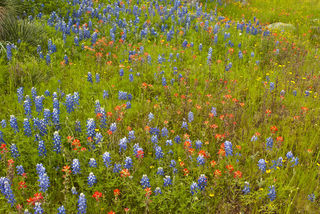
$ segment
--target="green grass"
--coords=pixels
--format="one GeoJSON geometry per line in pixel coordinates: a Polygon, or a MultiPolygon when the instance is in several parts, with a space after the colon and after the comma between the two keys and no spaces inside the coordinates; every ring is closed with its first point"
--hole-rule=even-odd
{"type": "MultiPolygon", "coordinates": [[[[230,28],[225,29],[227,22],[220,21],[217,45],[213,39],[213,35],[200,26],[206,21],[204,16],[193,20],[189,30],[174,36],[170,42],[166,42],[166,34],[160,32],[161,20],[158,14],[146,18],[142,16],[138,27],[140,33],[143,23],[148,20],[159,35],[141,39],[139,33],[129,35],[123,44],[118,41],[121,30],[117,31],[117,40],[111,46],[109,33],[111,26],[99,24],[96,19],[92,19],[94,28],[99,30],[98,44],[91,50],[74,45],[74,34],[63,42],[61,33],[46,25],[44,20],[35,21],[43,25],[46,34],[57,47],[57,52],[51,55],[51,65],[39,59],[35,46],[28,45],[23,41],[13,53],[13,60],[8,62],[5,55],[1,55],[0,98],[0,119],[7,120],[7,127],[1,129],[9,151],[12,144],[16,144],[21,156],[14,159],[14,166],[23,165],[27,179],[14,173],[12,189],[18,204],[23,205],[23,209],[34,209],[25,201],[39,191],[39,185],[36,164],[43,163],[50,179],[50,187],[43,195],[42,206],[47,213],[55,213],[59,206],[64,205],[68,213],[76,213],[78,197],[69,191],[74,186],[86,195],[88,213],[103,213],[111,211],[124,214],[124,208],[129,208],[132,213],[306,213],[317,213],[319,209],[319,128],[320,110],[319,59],[316,42],[310,40],[310,21],[320,10],[318,3],[293,0],[288,4],[285,0],[273,1],[252,0],[244,6],[234,3],[218,6],[218,16],[228,16],[230,28]],[[59,134],[62,138],[62,153],[53,152],[53,134],[56,128],[53,124],[47,127],[48,134],[42,137],[48,151],[47,157],[38,157],[38,144],[34,136],[39,131],[33,130],[33,136],[26,137],[23,132],[24,106],[18,103],[16,91],[21,85],[31,98],[31,87],[36,87],[38,95],[43,95],[47,89],[52,95],[44,99],[44,108],[53,109],[52,92],[58,92],[61,113],[59,134]],[[246,21],[256,16],[262,25],[279,21],[293,24],[298,27],[296,32],[273,32],[269,37],[247,34],[236,29],[236,23],[242,20],[243,14],[246,21]],[[133,158],[133,167],[130,171],[132,178],[124,178],[103,165],[102,155],[107,151],[111,153],[112,163],[124,164],[126,156],[133,158]],[[165,154],[164,158],[157,160],[148,127],[168,128],[168,137],[159,137],[159,144],[165,154]],[[87,137],[86,124],[87,118],[94,118],[97,124],[96,131],[103,135],[103,140],[91,151],[87,137]],[[189,137],[194,149],[196,140],[201,140],[207,156],[205,166],[197,166],[198,149],[190,153],[184,144],[189,137]],[[67,113],[65,106],[65,96],[61,98],[61,91],[66,95],[78,92],[80,96],[80,105],[76,107],[74,112],[67,113]],[[140,181],[144,174],[149,176],[152,191],[161,186],[162,195],[146,197],[140,181]],[[102,128],[95,112],[95,101],[100,100],[101,107],[112,114],[107,119],[107,127],[102,128]],[[81,175],[69,175],[66,180],[61,169],[66,165],[72,165],[73,159],[80,159],[81,175]],[[207,189],[192,196],[190,189],[191,182],[197,182],[201,173],[207,176],[207,189]],[[129,143],[126,151],[119,153],[119,140],[127,136],[130,129],[134,130],[136,139],[129,143]],[[234,155],[226,157],[217,154],[226,140],[232,142],[234,155]],[[166,175],[171,175],[173,186],[163,187],[163,177],[156,174],[158,167],[163,167],[166,175]],[[128,101],[118,99],[119,90],[132,94],[131,109],[124,108],[128,101]],[[86,151],[77,152],[67,139],[68,135],[79,140],[86,151]],[[144,158],[140,160],[133,155],[133,146],[137,142],[144,150],[144,158]],[[15,115],[21,132],[15,134],[9,123],[10,115],[15,115]],[[96,174],[98,183],[91,187],[87,186],[87,178],[90,172],[96,174]],[[290,151],[300,160],[295,167],[285,155],[290,151]],[[188,114],[192,110],[195,120],[188,123],[188,130],[181,128],[183,121],[188,121],[188,114]],[[143,52],[129,62],[128,52],[134,50],[138,53],[140,47],[144,47],[143,52]],[[257,165],[260,159],[267,160],[267,171],[263,174],[257,165]],[[267,195],[272,184],[276,190],[276,199],[271,202],[267,195]],[[178,134],[182,140],[180,144],[173,142],[173,146],[166,146],[166,139],[173,140],[178,134]],[[270,168],[280,156],[285,160],[279,168],[270,168]],[[82,133],[77,133],[74,127],[76,119],[81,121],[82,133]],[[242,192],[245,182],[249,182],[251,191],[247,196],[242,192]],[[90,168],[88,162],[90,158],[96,158],[98,168],[90,168]],[[117,131],[108,135],[109,125],[117,122],[117,131]],[[266,149],[266,141],[270,137],[274,139],[273,149],[266,149]],[[91,196],[98,190],[104,195],[98,202],[91,196]],[[26,181],[27,188],[19,191],[18,184],[22,180],[26,181]],[[207,64],[208,51],[212,46],[212,62],[207,64]],[[176,160],[176,175],[170,166],[171,160],[176,160]],[[195,45],[183,49],[182,44],[185,40],[195,45]],[[70,65],[62,64],[65,53],[69,57],[70,65]],[[315,203],[307,199],[310,193],[316,194],[315,203]],[[94,83],[87,82],[88,72],[92,73],[94,83]],[[214,117],[210,114],[212,107],[216,107],[218,114],[214,117]],[[166,62],[158,63],[158,55],[164,55],[166,62]],[[234,171],[241,171],[242,178],[234,178],[234,171]],[[109,92],[109,98],[103,99],[103,89],[109,92]],[[120,197],[114,197],[114,189],[120,189],[120,197]],[[261,133],[256,142],[250,139],[257,133],[261,133]],[[224,32],[229,32],[231,37],[224,41],[224,32]],[[100,74],[100,83],[95,82],[95,74],[100,74]],[[225,71],[228,63],[232,61],[232,69],[225,71]],[[150,122],[148,116],[151,111],[155,118],[150,122]],[[124,76],[119,76],[120,68],[124,69],[124,76]],[[163,76],[166,80],[167,87],[162,86],[163,76]],[[243,59],[238,58],[239,49],[243,54],[243,59]],[[213,168],[209,162],[213,160],[217,163],[213,168]],[[230,164],[234,169],[231,173],[227,168],[230,164]],[[184,175],[184,168],[189,170],[188,176],[184,175]],[[220,177],[216,175],[218,169],[223,173],[220,177]],[[129,74],[133,74],[133,81],[129,81],[129,74]],[[273,125],[277,127],[278,131],[272,132],[273,125]],[[149,54],[153,63],[147,63],[149,54]],[[225,44],[230,40],[234,47],[225,44]],[[202,52],[198,47],[201,42],[203,46],[202,52]],[[270,91],[271,81],[275,87],[270,91]],[[199,25],[198,32],[193,28],[199,25]],[[174,56],[168,61],[171,52],[174,56]],[[167,154],[171,149],[174,154],[167,154]],[[101,53],[103,58],[96,57],[101,53]],[[177,78],[180,73],[183,79],[177,78]],[[174,78],[174,84],[169,83],[174,78]],[[310,94],[305,96],[307,90],[310,94]]],[[[0,176],[12,176],[12,170],[6,162],[13,158],[10,152],[2,154],[0,176]]],[[[0,212],[12,212],[18,210],[8,204],[6,198],[0,194],[0,212]]],[[[37,113],[33,103],[32,109],[33,117],[43,118],[43,113],[37,113]]],[[[120,12],[120,17],[130,20],[134,15],[120,12]]],[[[208,12],[215,8],[216,4],[208,1],[207,6],[208,12]]],[[[47,54],[47,40],[42,45],[43,55],[47,54]]],[[[85,13],[82,23],[87,23],[91,16],[85,13]]],[[[208,26],[214,29],[216,22],[211,20],[208,26]]],[[[67,11],[68,6],[63,3],[62,13],[67,11]]],[[[177,24],[174,29],[183,31],[182,26],[177,24]]],[[[44,10],[50,11],[53,5],[49,4],[44,10]]],[[[86,40],[85,45],[90,46],[92,41],[86,40]]],[[[164,23],[171,25],[171,17],[164,23]]],[[[195,9],[190,9],[191,15],[196,13],[195,9]]],[[[46,12],[44,19],[50,17],[46,12]]]]}

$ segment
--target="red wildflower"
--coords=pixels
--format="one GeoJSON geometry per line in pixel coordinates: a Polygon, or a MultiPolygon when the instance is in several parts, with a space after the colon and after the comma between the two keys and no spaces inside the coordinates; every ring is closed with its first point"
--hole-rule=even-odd
{"type": "Polygon", "coordinates": [[[211,167],[215,167],[216,165],[216,163],[213,159],[210,163],[211,167]]]}
{"type": "Polygon", "coordinates": [[[101,196],[102,198],[102,193],[97,191],[91,196],[94,198],[98,201],[101,196]]]}
{"type": "Polygon", "coordinates": [[[28,186],[24,185],[27,183],[24,181],[20,181],[19,183],[19,187],[17,188],[22,189],[24,189],[28,186]]]}
{"type": "Polygon", "coordinates": [[[114,196],[117,197],[120,195],[120,190],[118,189],[116,189],[112,192],[114,192],[114,196]]]}
{"type": "Polygon", "coordinates": [[[130,176],[130,173],[128,169],[123,169],[120,173],[121,177],[126,177],[130,176]]]}
{"type": "Polygon", "coordinates": [[[228,172],[232,172],[234,168],[233,167],[232,165],[227,165],[226,168],[230,171],[228,172]]]}
{"type": "Polygon", "coordinates": [[[235,171],[234,174],[234,178],[241,178],[242,176],[242,172],[238,170],[239,171],[235,171]]]}

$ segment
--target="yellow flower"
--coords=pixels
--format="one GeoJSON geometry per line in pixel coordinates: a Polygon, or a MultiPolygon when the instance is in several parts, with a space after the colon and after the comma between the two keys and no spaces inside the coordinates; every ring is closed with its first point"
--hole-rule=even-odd
{"type": "Polygon", "coordinates": [[[269,169],[267,170],[266,171],[267,174],[271,172],[271,170],[269,169]]]}
{"type": "Polygon", "coordinates": [[[154,166],[150,166],[150,169],[154,168],[154,166]]]}
{"type": "Polygon", "coordinates": [[[98,132],[99,130],[100,129],[96,129],[94,130],[98,132]]]}
{"type": "Polygon", "coordinates": [[[210,193],[209,195],[210,197],[214,197],[214,193],[210,193]]]}

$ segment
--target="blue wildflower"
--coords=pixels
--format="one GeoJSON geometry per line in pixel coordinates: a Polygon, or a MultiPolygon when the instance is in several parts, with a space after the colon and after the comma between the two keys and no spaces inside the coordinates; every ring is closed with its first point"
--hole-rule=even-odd
{"type": "Polygon", "coordinates": [[[71,165],[73,174],[79,174],[81,169],[80,168],[80,163],[78,159],[73,159],[72,166],[71,165]]]}
{"type": "Polygon", "coordinates": [[[141,184],[143,189],[148,188],[146,187],[151,187],[149,177],[148,179],[147,175],[143,175],[141,180],[140,183],[141,184]]]}

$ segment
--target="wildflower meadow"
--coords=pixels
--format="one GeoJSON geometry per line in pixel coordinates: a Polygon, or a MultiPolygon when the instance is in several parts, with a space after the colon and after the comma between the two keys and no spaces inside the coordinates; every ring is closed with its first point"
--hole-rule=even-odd
{"type": "Polygon", "coordinates": [[[320,55],[319,51],[320,31],[320,3],[312,0],[246,0],[60,0],[0,0],[0,213],[38,214],[47,213],[77,213],[81,214],[114,213],[320,213],[320,96],[320,55]]]}

